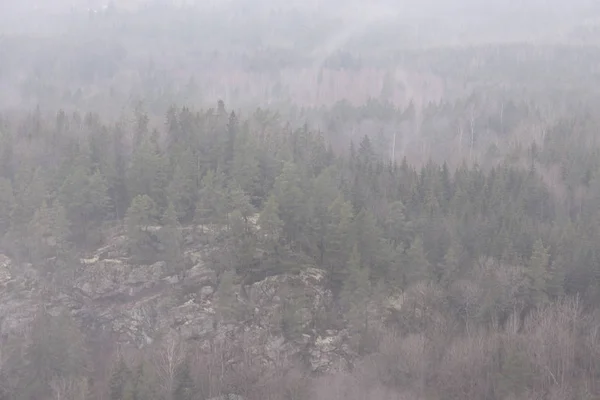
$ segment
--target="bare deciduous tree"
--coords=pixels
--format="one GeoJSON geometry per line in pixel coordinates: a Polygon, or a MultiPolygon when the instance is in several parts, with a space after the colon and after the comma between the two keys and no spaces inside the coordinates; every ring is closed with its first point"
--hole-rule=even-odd
{"type": "Polygon", "coordinates": [[[86,400],[88,392],[88,386],[85,378],[67,377],[57,377],[50,382],[50,386],[52,391],[53,400],[86,400]]]}
{"type": "Polygon", "coordinates": [[[178,335],[172,333],[172,334],[166,336],[157,349],[152,354],[152,359],[159,381],[160,386],[164,392],[168,394],[172,393],[174,386],[175,376],[178,365],[185,360],[186,350],[178,335]]]}

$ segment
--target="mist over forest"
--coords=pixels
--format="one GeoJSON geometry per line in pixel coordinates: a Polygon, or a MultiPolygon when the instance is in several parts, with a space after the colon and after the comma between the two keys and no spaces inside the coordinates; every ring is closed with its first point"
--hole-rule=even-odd
{"type": "Polygon", "coordinates": [[[594,400],[600,397],[600,6],[596,0],[374,0],[369,2],[329,0],[0,0],[0,400],[594,400]]]}

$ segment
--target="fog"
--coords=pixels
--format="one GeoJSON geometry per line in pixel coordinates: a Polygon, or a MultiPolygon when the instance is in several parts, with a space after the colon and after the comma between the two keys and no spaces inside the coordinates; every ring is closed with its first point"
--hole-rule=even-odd
{"type": "Polygon", "coordinates": [[[0,0],[0,400],[531,400],[575,400],[600,398],[600,139],[600,3],[596,0],[0,0]]]}
{"type": "MultiPolygon", "coordinates": [[[[2,56],[0,68],[0,104],[7,106],[57,105],[53,98],[64,94],[65,88],[80,88],[85,94],[93,92],[98,102],[105,89],[114,85],[126,91],[119,99],[103,100],[106,104],[95,103],[90,107],[104,108],[113,113],[134,97],[146,97],[129,77],[125,83],[119,82],[122,74],[133,74],[135,80],[143,79],[141,72],[148,74],[148,60],[160,74],[160,83],[172,90],[195,77],[198,68],[236,70],[240,73],[270,71],[274,73],[293,75],[291,85],[300,84],[307,77],[305,68],[327,69],[341,55],[346,62],[355,58],[379,68],[400,52],[418,49],[528,43],[594,45],[597,41],[596,25],[600,7],[592,1],[470,1],[379,1],[369,2],[303,1],[282,3],[265,1],[78,1],[22,1],[4,0],[0,14],[0,51],[2,56]]],[[[205,101],[193,100],[202,105],[213,102],[216,97],[236,102],[240,105],[273,104],[272,96],[265,96],[266,83],[254,83],[255,88],[232,99],[232,82],[222,83],[217,87],[206,87],[210,94],[205,101]]],[[[322,101],[309,98],[301,103],[317,106],[322,101]]],[[[399,67],[404,67],[397,57],[393,63],[399,67]]],[[[223,77],[213,75],[212,82],[223,77]]]]}

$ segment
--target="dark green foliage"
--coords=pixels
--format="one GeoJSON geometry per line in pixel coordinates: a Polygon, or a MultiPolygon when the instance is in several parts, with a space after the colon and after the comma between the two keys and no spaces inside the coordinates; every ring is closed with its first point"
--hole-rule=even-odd
{"type": "Polygon", "coordinates": [[[360,256],[356,246],[354,246],[347,265],[347,274],[340,295],[340,303],[348,322],[348,326],[361,344],[361,338],[368,334],[369,324],[369,306],[371,294],[371,285],[369,279],[369,271],[368,267],[362,266],[360,260],[360,256]]]}
{"type": "Polygon", "coordinates": [[[423,245],[423,240],[418,236],[412,243],[410,247],[406,252],[406,264],[408,279],[409,283],[413,283],[424,280],[433,280],[431,266],[426,257],[423,245]]]}
{"type": "Polygon", "coordinates": [[[238,212],[243,220],[247,224],[250,217],[254,215],[255,211],[250,198],[244,191],[241,187],[235,184],[231,184],[228,191],[228,202],[229,206],[228,212],[230,214],[236,211],[238,212]]]}
{"type": "Polygon", "coordinates": [[[87,358],[82,335],[72,319],[67,315],[51,316],[40,308],[31,328],[29,340],[24,353],[26,367],[26,373],[21,383],[25,385],[19,389],[23,399],[33,399],[42,397],[48,393],[52,381],[58,379],[76,379],[85,377],[87,365],[87,358]]]}
{"type": "MultiPolygon", "coordinates": [[[[53,312],[62,307],[79,318],[80,305],[61,301],[72,296],[71,280],[86,266],[77,261],[104,247],[125,232],[133,264],[162,261],[187,284],[185,266],[203,262],[219,276],[216,293],[205,299],[224,323],[246,318],[246,287],[272,274],[290,276],[309,266],[320,269],[332,297],[306,333],[303,309],[312,303],[296,293],[284,298],[279,321],[285,337],[293,342],[309,332],[311,340],[348,328],[352,338],[377,337],[370,312],[400,331],[397,358],[383,350],[368,362],[389,356],[390,369],[376,371],[400,382],[407,397],[439,399],[590,399],[598,395],[598,341],[595,333],[600,295],[600,220],[599,61],[597,13],[592,1],[573,2],[525,1],[529,14],[507,2],[462,1],[460,13],[450,13],[451,2],[436,1],[433,23],[430,3],[413,2],[389,21],[355,31],[339,50],[319,61],[321,44],[336,36],[351,4],[316,10],[258,1],[233,13],[225,7],[151,5],[130,11],[113,1],[104,9],[57,15],[60,36],[11,34],[11,16],[0,15],[7,34],[0,39],[0,104],[41,104],[28,113],[7,108],[0,116],[0,252],[13,259],[4,291],[10,308],[23,280],[20,266],[31,262],[35,273],[24,267],[28,295],[38,295],[38,287],[61,293],[42,300],[53,312]],[[530,320],[559,305],[564,296],[578,297],[585,318],[566,311],[562,319],[548,313],[536,332],[530,320]],[[511,21],[510,41],[543,37],[545,44],[484,44],[494,37],[506,38],[506,20],[511,21]],[[247,97],[275,104],[274,110],[248,110],[247,97]],[[213,108],[198,111],[169,105],[181,101],[191,104],[213,102],[213,108]],[[485,43],[451,49],[437,45],[458,41],[485,43]],[[543,335],[564,320],[556,342],[543,335]],[[211,98],[217,87],[236,105],[211,98]],[[568,350],[551,357],[547,353],[564,345],[568,350]],[[455,389],[434,393],[437,384],[455,389]],[[149,48],[139,39],[153,37],[149,48]],[[47,110],[65,108],[48,117],[47,110]]],[[[35,400],[61,396],[51,391],[51,383],[82,382],[88,372],[77,328],[68,319],[43,312],[38,313],[23,346],[0,351],[0,398],[35,400]]],[[[246,371],[220,360],[205,363],[201,357],[178,364],[174,385],[165,390],[152,363],[128,367],[122,359],[111,373],[109,399],[129,400],[210,398],[230,386],[249,392],[248,398],[298,398],[297,393],[268,386],[256,391],[259,361],[246,371]],[[238,377],[231,382],[222,381],[232,370],[238,377]],[[201,396],[194,390],[204,378],[201,396]]],[[[12,322],[8,316],[2,324],[3,337],[12,322]]]]}
{"type": "Polygon", "coordinates": [[[158,250],[155,235],[158,230],[156,225],[158,221],[156,217],[157,214],[155,202],[147,195],[138,195],[132,200],[131,205],[127,211],[126,222],[127,233],[129,240],[129,245],[132,256],[139,262],[150,262],[154,261],[158,250]]]}
{"type": "MultiPolygon", "coordinates": [[[[60,116],[59,128],[46,128],[39,114],[32,119],[41,131],[53,131],[54,138],[39,160],[62,158],[60,163],[39,165],[27,158],[10,164],[9,173],[0,178],[0,228],[4,245],[59,283],[76,276],[80,251],[101,243],[107,227],[124,223],[133,263],[165,262],[170,273],[178,273],[184,280],[191,239],[209,246],[206,259],[221,277],[213,300],[220,322],[245,319],[245,287],[270,275],[295,273],[309,265],[323,270],[335,305],[318,313],[330,316],[319,324],[322,329],[346,326],[361,339],[353,343],[360,352],[370,347],[372,313],[392,295],[407,292],[415,304],[443,304],[443,314],[456,316],[457,328],[470,332],[475,323],[505,324],[510,313],[519,311],[523,318],[565,295],[579,294],[587,306],[600,299],[597,244],[600,240],[598,201],[600,164],[593,160],[598,151],[563,141],[556,132],[567,129],[564,122],[549,132],[546,145],[537,149],[531,170],[531,152],[527,153],[527,169],[501,162],[493,167],[463,164],[455,168],[431,160],[414,169],[406,159],[399,165],[382,160],[378,135],[362,136],[349,155],[333,153],[325,135],[305,127],[283,126],[276,116],[262,110],[242,119],[219,103],[216,109],[198,113],[174,108],[168,113],[166,132],[153,131],[143,111],[138,109],[133,127],[103,125],[100,118],[91,114],[84,118],[60,116]],[[553,178],[565,193],[559,197],[541,171],[560,162],[566,176],[553,178]],[[90,130],[81,141],[72,140],[74,126],[90,130]],[[557,155],[558,146],[566,147],[568,162],[557,155]],[[123,147],[130,136],[134,142],[130,151],[123,147]]],[[[113,378],[121,399],[151,396],[141,389],[150,386],[151,372],[120,372],[113,378]]],[[[304,306],[297,299],[285,302],[279,319],[288,340],[300,339],[305,322],[299,310],[304,306]]],[[[416,311],[397,324],[410,332],[433,323],[416,311]],[[415,321],[409,330],[404,322],[415,321]]],[[[423,110],[425,120],[450,111],[451,107],[439,105],[423,110]]],[[[506,391],[518,391],[521,384],[506,371],[506,391]]],[[[189,383],[184,372],[179,396],[187,399],[189,383]]],[[[368,111],[388,119],[387,112],[371,102],[368,111]]],[[[422,130],[437,129],[433,120],[424,122],[422,130]]],[[[11,134],[12,145],[21,144],[21,137],[11,134]]],[[[410,107],[402,118],[412,118],[410,107]]],[[[593,132],[588,126],[574,129],[593,132]]]]}
{"type": "Polygon", "coordinates": [[[226,222],[228,209],[227,194],[224,182],[224,177],[221,173],[210,170],[201,180],[197,203],[196,204],[194,221],[201,225],[220,223],[226,222]]]}
{"type": "Polygon", "coordinates": [[[8,179],[0,177],[0,237],[7,233],[10,227],[11,222],[10,218],[12,211],[15,206],[15,199],[12,184],[8,179]]]}
{"type": "Polygon", "coordinates": [[[344,276],[345,267],[349,254],[355,243],[355,238],[353,228],[353,221],[354,217],[351,204],[338,197],[330,207],[329,211],[331,218],[327,227],[327,234],[324,239],[324,245],[325,253],[323,267],[328,269],[330,284],[336,294],[341,287],[344,276]]]}
{"type": "Polygon", "coordinates": [[[279,205],[274,195],[271,195],[266,202],[265,206],[258,219],[259,235],[261,238],[260,242],[265,250],[266,251],[272,254],[276,252],[283,233],[283,222],[279,217],[279,205]]]}
{"type": "Polygon", "coordinates": [[[83,169],[86,166],[81,166],[71,173],[60,188],[60,198],[67,211],[73,231],[73,237],[85,244],[89,234],[94,232],[100,225],[103,220],[110,218],[111,202],[108,193],[108,186],[105,178],[97,171],[91,174],[86,173],[83,169]]]}
{"type": "Polygon", "coordinates": [[[136,147],[132,156],[131,165],[128,171],[128,179],[127,186],[128,192],[131,198],[142,195],[147,195],[153,200],[158,208],[157,211],[162,212],[167,204],[167,191],[168,185],[167,162],[161,151],[155,138],[144,136],[141,143],[136,147]]]}
{"type": "Polygon", "coordinates": [[[182,246],[183,246],[183,240],[181,234],[180,226],[175,208],[172,202],[169,203],[161,220],[162,226],[158,235],[161,246],[161,257],[167,264],[167,268],[173,272],[181,272],[184,265],[182,246]]]}
{"type": "Polygon", "coordinates": [[[302,233],[308,222],[308,214],[309,210],[307,202],[307,193],[301,173],[300,169],[297,165],[290,163],[286,163],[283,168],[282,173],[277,177],[273,191],[279,207],[279,216],[283,224],[283,233],[289,244],[293,243],[297,240],[303,240],[302,233]]]}
{"type": "Polygon", "coordinates": [[[189,221],[193,219],[198,193],[197,166],[192,152],[188,147],[180,151],[176,149],[178,156],[174,160],[174,171],[168,187],[168,194],[169,198],[173,203],[178,219],[182,221],[189,221]]]}
{"type": "MultiPolygon", "coordinates": [[[[361,135],[349,156],[333,154],[327,133],[315,132],[306,124],[300,127],[285,126],[278,115],[261,109],[246,118],[228,110],[221,101],[215,109],[195,113],[186,108],[170,108],[164,133],[154,129],[146,112],[137,107],[133,124],[104,125],[98,115],[90,114],[84,118],[60,114],[51,124],[55,143],[47,142],[47,158],[64,155],[58,167],[10,162],[10,176],[1,179],[0,226],[6,243],[19,255],[38,264],[56,258],[55,265],[71,265],[79,249],[102,240],[104,226],[115,220],[125,222],[132,257],[139,262],[166,261],[169,269],[181,272],[185,265],[183,233],[189,224],[200,225],[195,231],[204,233],[200,239],[212,244],[212,258],[219,271],[232,270],[246,282],[309,265],[324,269],[334,296],[339,297],[347,277],[350,254],[356,245],[362,266],[368,269],[370,283],[386,282],[390,288],[403,289],[419,281],[434,281],[447,289],[487,258],[511,265],[527,266],[530,304],[535,306],[569,293],[594,293],[600,280],[592,265],[596,264],[595,238],[600,237],[593,201],[598,190],[597,167],[582,145],[565,143],[556,133],[569,125],[560,123],[548,133],[547,147],[537,147],[535,162],[539,168],[557,161],[556,147],[565,146],[574,154],[585,154],[579,182],[589,191],[576,208],[572,194],[559,200],[537,173],[504,163],[491,167],[463,164],[456,168],[431,160],[414,169],[406,159],[399,165],[384,162],[375,135],[361,135]],[[90,130],[79,142],[69,136],[76,127],[90,130]],[[542,237],[546,254],[534,244],[542,237]],[[134,138],[129,152],[125,147],[129,137],[134,138]]],[[[429,105],[424,111],[424,130],[436,128],[435,118],[442,115],[450,119],[486,109],[477,96],[452,104],[429,105]]],[[[361,112],[387,121],[395,112],[371,102],[361,112]]],[[[8,147],[19,145],[21,137],[2,131],[8,147]]],[[[44,131],[44,117],[37,111],[29,122],[44,131]]],[[[402,121],[417,117],[411,106],[398,114],[402,121]]],[[[354,109],[341,105],[331,112],[351,117],[354,109]]],[[[591,129],[583,121],[573,129],[580,138],[591,129]]],[[[576,179],[565,176],[564,182],[575,191],[576,179]]],[[[506,104],[506,112],[524,104],[506,104]]],[[[575,169],[571,160],[566,172],[575,169]]]]}
{"type": "Polygon", "coordinates": [[[29,244],[29,254],[32,260],[38,263],[43,263],[47,258],[58,257],[67,254],[69,251],[70,228],[65,209],[57,200],[50,208],[44,204],[36,211],[28,225],[27,231],[31,241],[29,244]]]}

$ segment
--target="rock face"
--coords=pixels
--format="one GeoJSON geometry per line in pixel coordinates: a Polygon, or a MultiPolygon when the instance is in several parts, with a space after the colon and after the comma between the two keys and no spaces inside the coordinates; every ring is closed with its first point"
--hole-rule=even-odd
{"type": "Polygon", "coordinates": [[[238,319],[222,320],[216,311],[218,302],[217,273],[204,263],[206,248],[186,248],[186,257],[192,267],[179,274],[172,273],[164,262],[142,265],[131,263],[122,247],[124,242],[122,237],[116,237],[110,246],[100,249],[89,258],[81,259],[81,268],[70,282],[50,286],[31,265],[16,265],[7,257],[0,253],[0,335],[11,335],[24,331],[42,304],[54,314],[67,311],[81,326],[83,331],[95,329],[108,330],[119,345],[144,347],[167,335],[176,335],[181,339],[201,342],[243,340],[243,347],[264,364],[301,357],[308,362],[314,371],[326,371],[346,368],[350,353],[345,345],[346,332],[319,329],[317,319],[320,312],[328,307],[332,299],[331,293],[324,289],[325,277],[323,271],[308,267],[297,273],[272,276],[244,287],[234,286],[236,294],[234,307],[240,311],[238,319]]]}
{"type": "Polygon", "coordinates": [[[4,255],[0,253],[0,334],[4,337],[11,334],[22,334],[26,328],[28,323],[33,319],[37,310],[41,300],[40,293],[40,279],[37,273],[28,265],[19,266],[19,271],[14,271],[17,269],[10,259],[4,255]]]}

